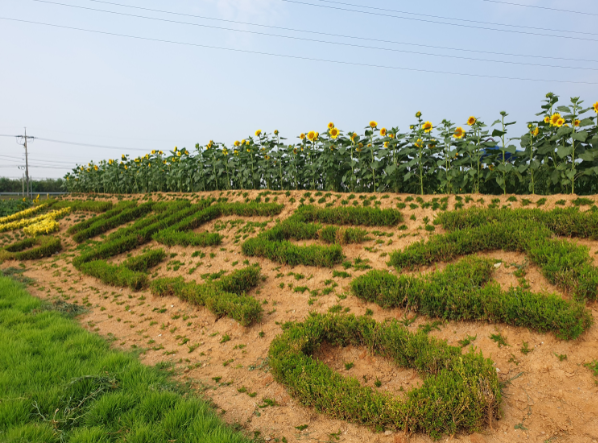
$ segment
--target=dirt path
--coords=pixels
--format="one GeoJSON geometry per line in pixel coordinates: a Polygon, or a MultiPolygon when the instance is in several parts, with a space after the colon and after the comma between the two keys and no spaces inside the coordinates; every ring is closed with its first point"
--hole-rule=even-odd
{"type": "MultiPolygon", "coordinates": [[[[32,294],[44,299],[62,300],[87,306],[90,310],[78,319],[89,330],[111,339],[115,348],[143,350],[140,356],[145,364],[168,362],[173,364],[180,379],[194,382],[198,390],[211,399],[228,422],[239,424],[251,434],[258,431],[268,442],[285,437],[288,442],[431,442],[430,438],[420,435],[405,436],[401,433],[375,433],[366,428],[329,418],[299,404],[268,373],[267,358],[269,345],[286,321],[302,321],[311,311],[323,313],[336,304],[358,316],[371,309],[376,319],[413,317],[400,309],[383,310],[376,305],[364,302],[348,294],[348,285],[353,278],[365,272],[348,269],[350,278],[333,277],[333,270],[301,266],[281,266],[265,259],[249,259],[249,263],[258,263],[267,278],[250,294],[264,303],[265,316],[262,323],[246,328],[226,317],[218,319],[206,309],[193,307],[173,297],[158,298],[145,291],[136,292],[108,286],[75,270],[70,262],[78,252],[65,231],[78,218],[78,214],[60,222],[64,249],[61,255],[34,262],[5,262],[0,268],[25,265],[27,276],[37,281],[30,287],[32,294]],[[263,403],[264,398],[275,400],[277,405],[268,407],[263,403]],[[304,292],[295,292],[290,286],[309,288],[304,292]],[[310,296],[310,290],[320,290],[320,296],[310,296]],[[323,295],[323,289],[333,287],[331,294],[323,295]]],[[[503,418],[481,434],[448,436],[441,441],[484,442],[598,442],[598,384],[584,364],[598,357],[598,329],[596,325],[576,341],[566,342],[521,328],[475,322],[446,322],[430,334],[454,344],[468,336],[476,336],[472,344],[495,362],[501,380],[512,380],[504,389],[503,418]],[[488,337],[498,331],[505,335],[509,346],[500,348],[488,337]],[[525,342],[532,351],[526,355],[520,351],[525,342]]],[[[180,275],[200,283],[202,274],[239,269],[247,258],[242,255],[240,246],[245,236],[256,235],[261,229],[274,223],[266,218],[243,219],[254,224],[234,225],[238,217],[225,217],[201,227],[198,231],[218,231],[226,236],[221,246],[212,248],[163,247],[172,257],[157,269],[156,277],[180,275]],[[201,250],[206,256],[191,257],[196,250],[201,250]]],[[[369,355],[365,349],[323,347],[317,355],[329,366],[370,386],[378,379],[382,384],[378,389],[400,396],[421,382],[416,372],[394,366],[391,362],[369,355]],[[350,362],[355,365],[347,371],[344,364],[350,362]]],[[[373,240],[360,245],[342,246],[348,260],[367,259],[373,269],[387,269],[388,253],[431,235],[422,229],[425,216],[432,220],[438,211],[408,207],[402,210],[409,230],[374,228],[373,240]]],[[[482,255],[503,261],[494,276],[505,288],[520,284],[512,273],[527,262],[525,255],[498,251],[482,255]]],[[[533,291],[558,292],[533,265],[528,265],[526,278],[533,291]]],[[[277,196],[278,202],[286,205],[281,218],[287,218],[299,204],[303,192],[277,196]]],[[[542,208],[551,209],[558,200],[571,200],[570,196],[550,196],[542,208]]],[[[598,242],[584,241],[597,265],[598,242]]],[[[396,207],[396,194],[381,200],[381,207],[396,207]]],[[[421,317],[408,327],[413,331],[431,319],[421,317]]],[[[483,197],[486,207],[493,197],[473,195],[474,203],[483,197]]],[[[592,315],[598,321],[598,305],[591,304],[592,315]]],[[[229,197],[231,201],[245,201],[242,196],[229,197]]],[[[449,210],[454,209],[455,199],[450,197],[449,210]]],[[[427,202],[443,196],[424,196],[427,202]]],[[[499,205],[510,204],[501,196],[499,205]]],[[[257,192],[249,192],[248,197],[255,199],[257,192]]],[[[126,257],[122,256],[112,259],[117,263],[126,257]]],[[[334,270],[345,271],[341,265],[334,270]]]]}

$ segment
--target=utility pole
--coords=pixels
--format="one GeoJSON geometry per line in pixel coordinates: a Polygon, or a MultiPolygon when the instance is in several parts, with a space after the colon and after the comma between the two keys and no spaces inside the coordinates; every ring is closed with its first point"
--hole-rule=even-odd
{"type": "Polygon", "coordinates": [[[34,141],[35,137],[27,136],[26,127],[24,136],[17,136],[17,143],[23,145],[25,150],[25,159],[26,163],[25,167],[26,185],[26,189],[27,197],[30,198],[30,183],[28,169],[28,140],[34,141]]]}

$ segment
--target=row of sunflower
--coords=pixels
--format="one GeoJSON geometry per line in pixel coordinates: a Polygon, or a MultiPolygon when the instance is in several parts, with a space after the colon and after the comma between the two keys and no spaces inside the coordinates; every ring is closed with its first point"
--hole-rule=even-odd
{"type": "Polygon", "coordinates": [[[343,132],[331,122],[323,133],[311,131],[300,134],[294,143],[290,143],[276,131],[270,134],[259,130],[252,136],[234,143],[230,146],[212,141],[203,146],[197,145],[193,154],[186,149],[175,148],[170,152],[154,151],[142,157],[132,158],[128,156],[79,166],[66,176],[68,190],[75,192],[137,193],[160,191],[165,192],[186,192],[239,189],[297,190],[301,189],[349,192],[464,193],[529,193],[546,194],[563,193],[598,194],[598,129],[596,123],[598,102],[587,108],[579,98],[572,98],[570,104],[558,107],[558,96],[548,93],[535,120],[528,123],[526,133],[518,137],[508,136],[508,128],[515,123],[507,120],[508,115],[504,112],[489,126],[476,116],[470,116],[461,126],[445,119],[438,126],[424,119],[420,111],[415,114],[415,121],[403,132],[397,127],[383,127],[373,120],[360,132],[343,132]]]}

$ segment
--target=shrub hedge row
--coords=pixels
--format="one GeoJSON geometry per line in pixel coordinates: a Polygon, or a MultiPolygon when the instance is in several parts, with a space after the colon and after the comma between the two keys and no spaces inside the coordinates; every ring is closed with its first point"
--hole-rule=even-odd
{"type": "Polygon", "coordinates": [[[173,295],[187,302],[206,307],[217,316],[227,316],[234,319],[244,326],[248,326],[260,320],[264,311],[259,302],[244,293],[258,284],[260,277],[260,269],[256,265],[239,270],[217,281],[212,281],[202,284],[198,284],[193,281],[186,283],[182,277],[155,279],[151,284],[151,292],[155,295],[162,296],[173,295]]]}
{"type": "Polygon", "coordinates": [[[60,238],[52,236],[35,236],[37,237],[27,238],[0,249],[0,261],[7,260],[34,260],[50,256],[60,251],[62,247],[60,238]]]}
{"type": "Polygon", "coordinates": [[[154,249],[143,253],[143,254],[133,257],[128,258],[124,263],[123,261],[123,266],[133,271],[140,272],[146,272],[150,269],[156,266],[166,259],[166,252],[162,249],[154,249]]]}
{"type": "Polygon", "coordinates": [[[69,207],[74,211],[81,211],[99,213],[105,212],[111,209],[113,206],[112,202],[96,201],[65,200],[55,201],[51,202],[51,204],[54,209],[59,209],[69,207]]]}
{"type": "Polygon", "coordinates": [[[200,233],[174,231],[169,229],[167,230],[163,230],[153,235],[153,239],[159,243],[169,246],[179,245],[182,246],[213,246],[220,245],[223,237],[220,234],[204,232],[200,233]]]}
{"type": "MultiPolygon", "coordinates": [[[[531,261],[539,266],[547,279],[561,289],[579,300],[596,300],[598,293],[598,270],[593,266],[587,247],[574,244],[564,239],[554,238],[555,231],[562,233],[566,228],[568,217],[563,217],[564,211],[551,219],[549,214],[543,220],[552,220],[551,224],[542,222],[542,216],[536,211],[530,213],[523,210],[505,210],[495,211],[484,210],[462,211],[456,215],[442,214],[439,218],[440,223],[445,222],[446,229],[457,229],[446,234],[434,236],[427,241],[417,242],[400,251],[391,253],[389,264],[399,268],[413,268],[441,261],[450,261],[459,256],[484,251],[499,249],[526,253],[531,261]],[[486,216],[489,222],[483,221],[486,216]]],[[[593,216],[589,215],[584,219],[588,226],[585,230],[582,218],[569,211],[577,221],[576,232],[591,236],[593,216]]]]}
{"type": "Polygon", "coordinates": [[[94,237],[107,231],[136,219],[150,212],[154,203],[149,202],[135,207],[125,208],[123,211],[109,218],[104,218],[95,222],[86,229],[80,231],[73,235],[73,240],[78,243],[81,243],[86,240],[94,237]]]}
{"type": "Polygon", "coordinates": [[[350,243],[358,243],[368,240],[367,231],[357,228],[341,228],[333,226],[323,227],[319,222],[342,224],[358,224],[372,226],[391,226],[399,223],[403,219],[400,212],[393,209],[383,210],[375,208],[361,207],[322,208],[311,206],[302,206],[292,216],[265,232],[244,242],[241,249],[245,255],[265,257],[273,261],[293,266],[301,264],[309,266],[332,267],[342,262],[344,257],[340,245],[350,243]],[[313,245],[309,246],[297,246],[290,242],[291,239],[300,241],[319,239],[334,245],[330,246],[313,245]]]}
{"type": "Polygon", "coordinates": [[[454,347],[423,333],[411,334],[396,320],[378,323],[369,317],[356,317],[352,315],[324,315],[312,313],[303,323],[286,323],[284,333],[272,341],[269,352],[270,364],[275,379],[289,389],[290,393],[302,403],[335,418],[371,427],[378,430],[391,429],[409,432],[423,432],[436,439],[445,434],[478,431],[498,418],[502,397],[497,373],[492,361],[473,351],[463,354],[461,348],[454,347]],[[335,346],[364,346],[374,354],[392,359],[397,366],[415,369],[423,379],[423,385],[408,392],[402,399],[363,385],[355,378],[342,376],[312,356],[324,341],[335,346]]]}
{"type": "Polygon", "coordinates": [[[95,223],[99,222],[99,221],[108,219],[116,215],[120,214],[124,210],[136,206],[136,202],[130,202],[121,202],[113,208],[101,215],[96,216],[88,219],[82,222],[76,224],[70,227],[67,231],[67,233],[72,235],[85,230],[92,226],[95,223]]]}
{"type": "Polygon", "coordinates": [[[102,260],[97,260],[84,263],[80,266],[79,270],[85,274],[99,279],[104,283],[112,286],[127,287],[133,290],[140,290],[147,286],[148,282],[148,277],[146,273],[134,271],[123,265],[114,265],[102,260]]]}
{"type": "Polygon", "coordinates": [[[566,340],[575,339],[592,325],[593,317],[581,302],[563,300],[560,296],[553,294],[539,294],[520,288],[511,288],[507,291],[503,291],[498,283],[488,283],[492,276],[494,268],[493,261],[476,257],[468,257],[455,264],[448,265],[444,271],[439,271],[418,277],[404,276],[397,277],[385,271],[373,270],[353,280],[351,284],[352,292],[359,298],[376,303],[385,308],[400,307],[411,309],[424,315],[451,320],[484,320],[493,323],[505,323],[510,325],[527,327],[542,332],[553,331],[558,338],[566,340]]]}

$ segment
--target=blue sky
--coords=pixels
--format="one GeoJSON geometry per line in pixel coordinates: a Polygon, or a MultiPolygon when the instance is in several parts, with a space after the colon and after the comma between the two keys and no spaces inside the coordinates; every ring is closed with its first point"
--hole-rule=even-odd
{"type": "MultiPolygon", "coordinates": [[[[212,140],[229,144],[252,134],[257,128],[270,132],[277,129],[293,143],[300,132],[324,129],[330,120],[344,131],[361,130],[373,118],[382,126],[407,128],[417,110],[437,125],[444,117],[461,125],[472,114],[491,124],[503,109],[519,122],[511,135],[517,137],[537,111],[547,91],[557,93],[565,103],[572,96],[581,96],[588,106],[598,100],[598,4],[592,0],[579,0],[571,7],[569,2],[540,0],[373,0],[290,0],[105,0],[114,3],[204,17],[192,17],[136,9],[90,0],[56,0],[52,3],[29,0],[0,0],[0,17],[147,38],[239,50],[234,51],[135,39],[0,19],[0,135],[20,134],[26,125],[29,134],[46,139],[123,148],[114,150],[36,140],[29,148],[32,177],[61,177],[77,163],[118,157],[123,153],[137,155],[155,149],[191,148],[212,140]],[[182,24],[63,6],[75,6],[189,23],[182,24]],[[484,76],[525,78],[529,81],[423,72],[438,71],[484,76]],[[577,13],[511,5],[505,2],[573,10],[577,13]],[[277,34],[273,36],[219,29],[213,27],[277,34]],[[458,56],[528,65],[462,59],[458,56]],[[340,63],[304,60],[300,58],[333,60],[340,63]],[[261,55],[255,52],[283,55],[296,58],[261,55]],[[289,31],[270,27],[289,28],[310,32],[289,31]],[[299,39],[326,40],[329,44],[299,39]],[[437,56],[405,52],[418,51],[437,56]],[[364,65],[393,67],[387,69],[364,65]]],[[[20,177],[23,149],[11,137],[0,137],[0,176],[20,177]]]]}

